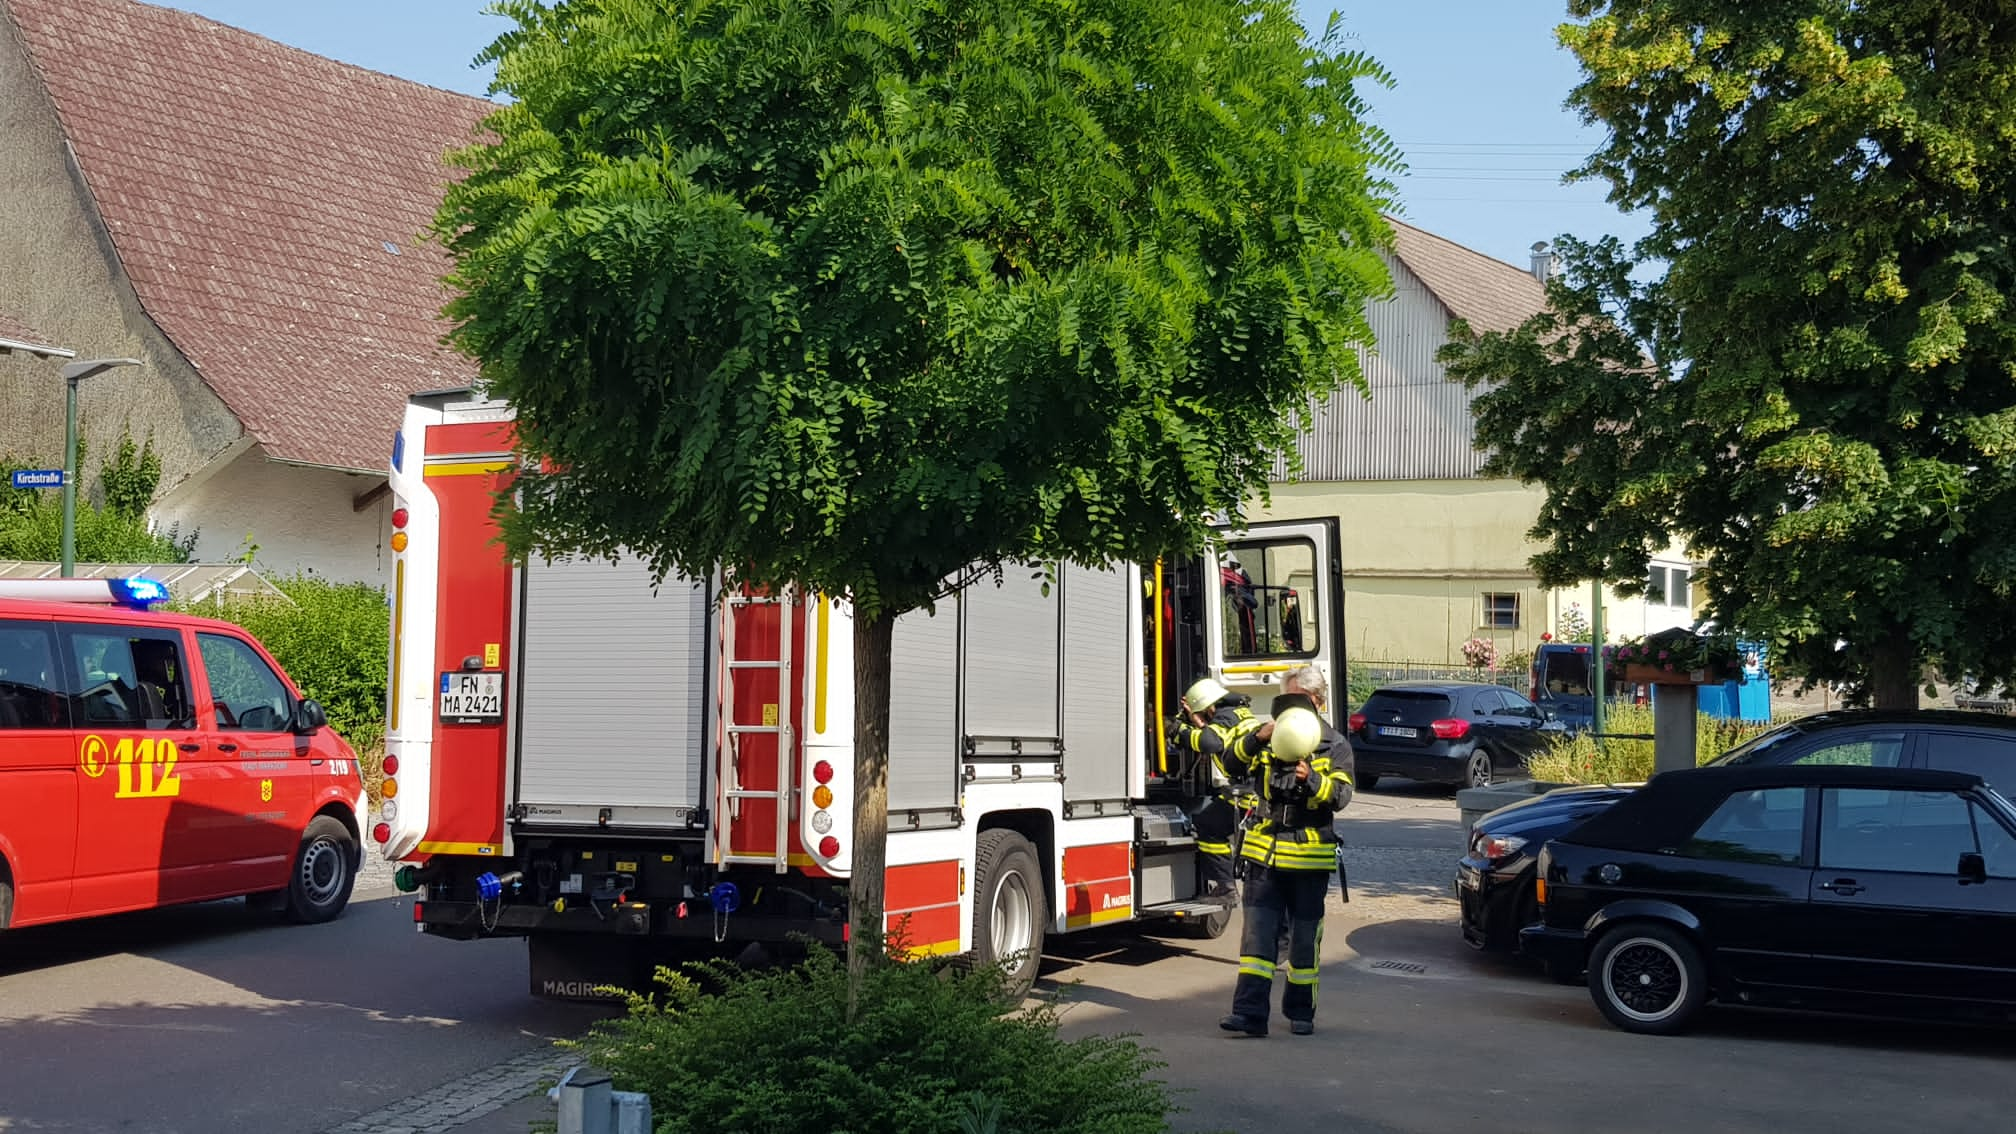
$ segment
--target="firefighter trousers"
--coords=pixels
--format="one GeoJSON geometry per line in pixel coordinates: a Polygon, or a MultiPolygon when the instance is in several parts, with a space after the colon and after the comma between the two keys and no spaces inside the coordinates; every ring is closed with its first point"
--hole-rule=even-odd
{"type": "Polygon", "coordinates": [[[1284,923],[1287,930],[1287,985],[1282,998],[1282,1013],[1288,1020],[1314,1022],[1322,923],[1331,873],[1319,870],[1291,870],[1248,863],[1244,884],[1241,953],[1232,1009],[1236,1015],[1263,1022],[1270,1017],[1274,977],[1279,967],[1284,923]]]}
{"type": "Polygon", "coordinates": [[[1234,848],[1232,842],[1238,821],[1238,814],[1234,807],[1223,798],[1212,798],[1194,814],[1193,821],[1197,835],[1202,900],[1223,902],[1228,909],[1236,899],[1234,848]]]}

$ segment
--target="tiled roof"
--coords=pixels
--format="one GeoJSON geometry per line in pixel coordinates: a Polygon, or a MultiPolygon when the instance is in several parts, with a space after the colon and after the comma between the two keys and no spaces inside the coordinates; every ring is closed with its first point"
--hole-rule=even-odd
{"type": "Polygon", "coordinates": [[[0,353],[17,349],[47,356],[68,356],[73,353],[55,344],[52,339],[3,311],[0,311],[0,353]]]}
{"type": "Polygon", "coordinates": [[[408,392],[468,382],[475,367],[442,346],[445,258],[436,244],[420,244],[451,172],[441,161],[444,151],[466,143],[491,103],[334,62],[191,14],[128,0],[0,0],[19,31],[143,308],[272,458],[360,470],[381,470],[408,392]]]}
{"type": "Polygon", "coordinates": [[[1546,307],[1545,287],[1529,272],[1388,216],[1395,237],[1394,250],[1401,262],[1433,293],[1452,314],[1466,320],[1474,331],[1510,331],[1546,307]]]}

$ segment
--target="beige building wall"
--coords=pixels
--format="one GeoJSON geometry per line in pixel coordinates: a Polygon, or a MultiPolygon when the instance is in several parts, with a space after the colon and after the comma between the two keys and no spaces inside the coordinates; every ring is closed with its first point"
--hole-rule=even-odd
{"type": "MultiPolygon", "coordinates": [[[[1492,640],[1500,657],[1536,648],[1545,633],[1555,633],[1571,603],[1587,615],[1591,596],[1588,587],[1555,590],[1541,586],[1528,563],[1541,547],[1527,536],[1545,499],[1545,489],[1502,479],[1283,483],[1272,486],[1272,503],[1250,510],[1253,521],[1337,517],[1341,534],[1347,655],[1356,663],[1403,662],[1464,666],[1461,645],[1472,636],[1492,640]],[[1492,625],[1491,609],[1503,620],[1508,608],[1516,611],[1516,626],[1492,625]]],[[[1637,597],[1624,598],[1605,588],[1605,615],[1608,640],[1687,623],[1693,611],[1637,597]]],[[[1687,568],[1687,558],[1677,545],[1655,560],[1661,566],[1687,568]]],[[[1687,597],[1698,607],[1699,587],[1694,586],[1687,597]]]]}
{"type": "Polygon", "coordinates": [[[196,531],[195,560],[209,562],[236,561],[251,551],[254,569],[273,577],[307,573],[336,582],[388,583],[386,541],[390,534],[391,496],[387,493],[356,507],[384,478],[269,461],[258,446],[247,444],[164,495],[151,512],[156,525],[165,530],[174,524],[183,535],[196,531]]]}

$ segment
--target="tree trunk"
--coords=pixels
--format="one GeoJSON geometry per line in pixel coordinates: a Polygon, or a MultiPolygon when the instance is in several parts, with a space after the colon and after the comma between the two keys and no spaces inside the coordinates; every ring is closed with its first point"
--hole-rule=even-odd
{"type": "Polygon", "coordinates": [[[1870,704],[1877,709],[1916,710],[1919,706],[1919,669],[1916,663],[1916,647],[1908,632],[1900,626],[1874,648],[1869,663],[1869,682],[1870,704]]]}
{"type": "Polygon", "coordinates": [[[853,632],[855,697],[854,761],[854,822],[849,889],[850,939],[848,953],[849,993],[848,1022],[856,1019],[863,980],[883,937],[888,826],[888,793],[887,784],[893,614],[885,613],[867,619],[856,617],[853,632]]]}

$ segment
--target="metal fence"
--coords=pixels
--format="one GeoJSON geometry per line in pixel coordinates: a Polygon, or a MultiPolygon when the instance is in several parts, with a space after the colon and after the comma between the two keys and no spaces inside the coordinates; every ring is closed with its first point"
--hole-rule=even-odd
{"type": "Polygon", "coordinates": [[[1511,668],[1474,668],[1466,666],[1397,660],[1347,662],[1347,680],[1356,701],[1380,685],[1409,681],[1458,681],[1491,683],[1523,691],[1530,677],[1526,670],[1511,668]]]}

